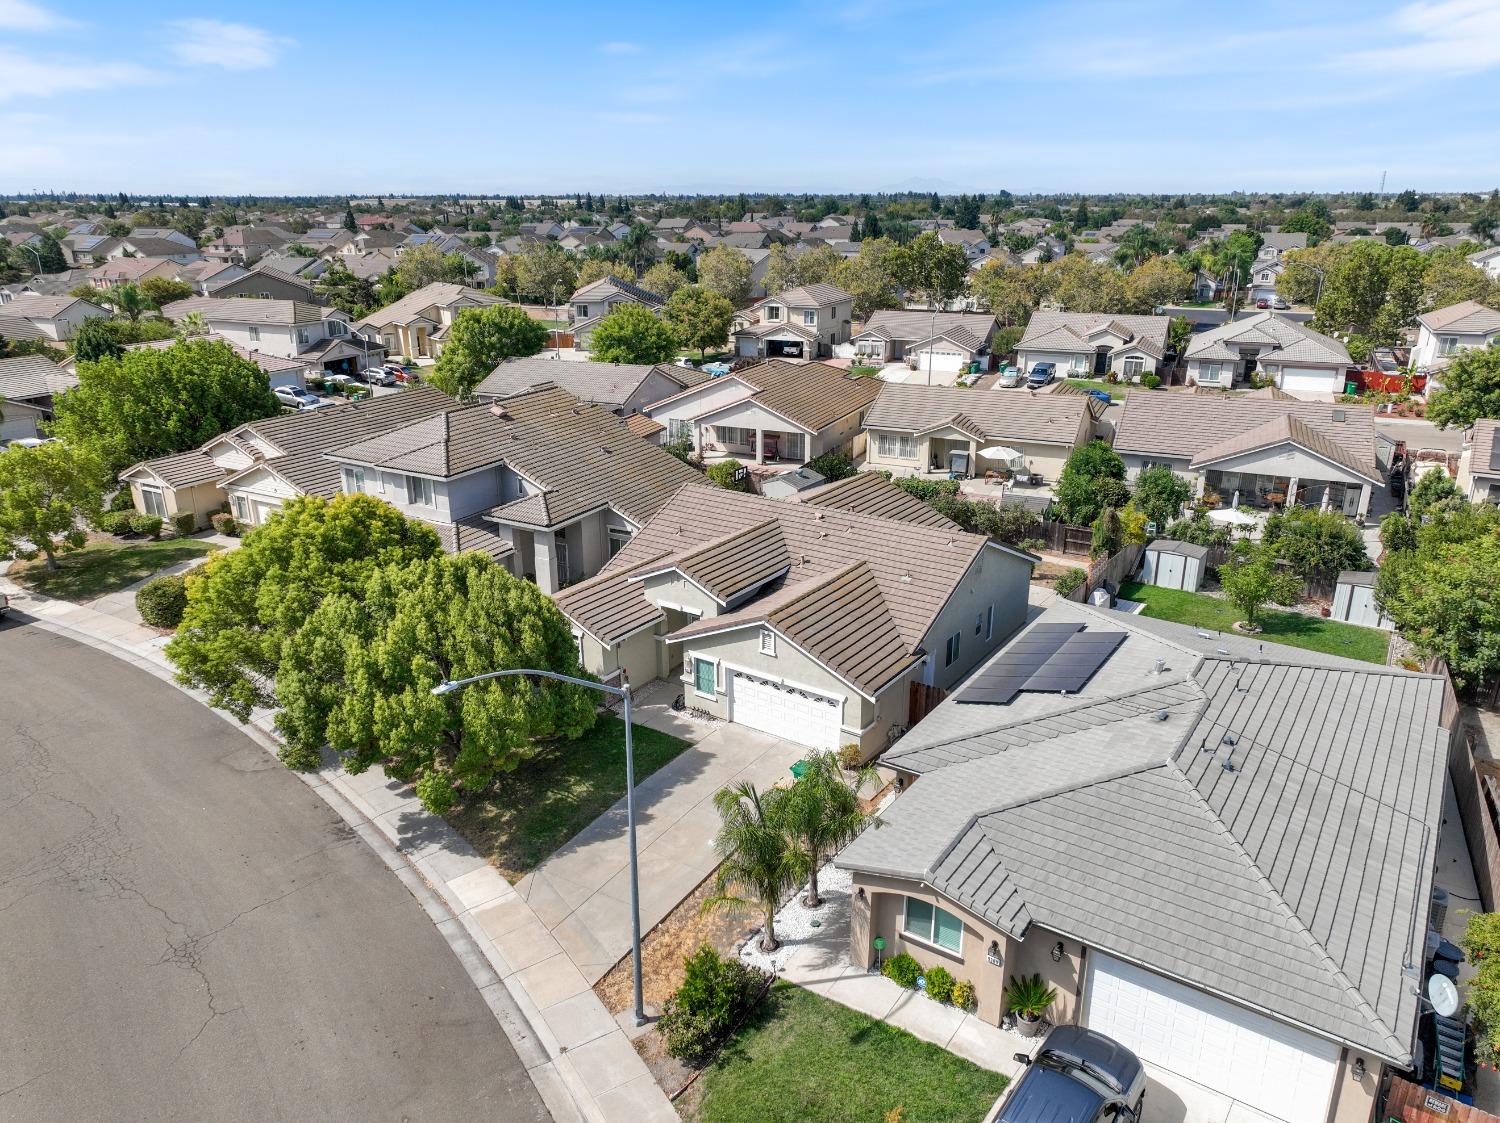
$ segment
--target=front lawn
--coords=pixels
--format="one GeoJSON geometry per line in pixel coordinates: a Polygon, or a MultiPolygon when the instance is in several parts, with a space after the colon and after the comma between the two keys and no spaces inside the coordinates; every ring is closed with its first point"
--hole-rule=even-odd
{"type": "Polygon", "coordinates": [[[696,1111],[686,1116],[698,1123],[874,1123],[898,1118],[904,1123],[974,1123],[982,1118],[1009,1082],[1004,1076],[981,1068],[901,1030],[788,983],[777,983],[737,1037],[702,1075],[696,1111]]]}
{"type": "Polygon", "coordinates": [[[1131,387],[1124,385],[1112,385],[1100,380],[1068,378],[1062,380],[1062,384],[1075,387],[1082,391],[1097,390],[1106,392],[1116,401],[1122,400],[1131,387]]]}
{"type": "Polygon", "coordinates": [[[123,542],[108,538],[98,538],[90,541],[81,551],[58,555],[58,570],[49,572],[43,557],[13,566],[7,574],[22,586],[40,595],[76,602],[88,601],[126,588],[168,566],[210,553],[218,547],[209,542],[192,539],[144,540],[123,542]]]}
{"type": "MultiPolygon", "coordinates": [[[[478,798],[467,798],[447,816],[450,823],[483,855],[492,860],[507,879],[516,882],[625,795],[624,723],[613,715],[603,715],[590,731],[576,741],[548,747],[544,754],[518,766],[515,772],[500,777],[491,791],[478,798]]],[[[688,742],[637,723],[633,735],[636,784],[686,750],[688,742]]]]}
{"type": "MultiPolygon", "coordinates": [[[[1386,663],[1389,635],[1383,631],[1296,613],[1266,610],[1261,613],[1262,632],[1255,638],[1286,645],[1323,652],[1378,664],[1386,663]]],[[[1242,615],[1228,600],[1187,592],[1130,582],[1122,585],[1118,596],[1145,604],[1142,615],[1181,623],[1200,628],[1229,632],[1242,615]]]]}
{"type": "Polygon", "coordinates": [[[848,369],[852,377],[870,377],[878,375],[883,368],[878,366],[860,365],[853,365],[848,369]]]}

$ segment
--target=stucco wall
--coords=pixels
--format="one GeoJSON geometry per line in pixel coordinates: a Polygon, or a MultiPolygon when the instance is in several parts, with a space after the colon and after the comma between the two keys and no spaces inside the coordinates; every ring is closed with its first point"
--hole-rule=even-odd
{"type": "Polygon", "coordinates": [[[938,615],[928,634],[927,644],[932,668],[932,684],[948,690],[1009,638],[1025,621],[1031,566],[1021,559],[995,548],[985,547],[938,615]],[[959,658],[950,666],[944,666],[945,642],[955,631],[961,634],[959,658]],[[988,609],[994,607],[994,628],[988,628],[988,609]],[[975,633],[976,616],[979,620],[979,633],[975,633]]]}
{"type": "Polygon", "coordinates": [[[1368,1123],[1372,1116],[1380,1081],[1382,1061],[1345,1049],[1341,1056],[1334,1082],[1334,1092],[1328,1117],[1329,1123],[1368,1123]],[[1355,1080],[1352,1069],[1356,1058],[1363,1059],[1366,1071],[1362,1080],[1355,1080]]]}

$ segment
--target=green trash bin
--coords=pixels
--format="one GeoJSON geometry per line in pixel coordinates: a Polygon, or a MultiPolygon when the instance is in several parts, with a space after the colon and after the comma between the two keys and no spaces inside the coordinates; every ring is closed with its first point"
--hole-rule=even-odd
{"type": "Polygon", "coordinates": [[[1357,382],[1351,380],[1346,382],[1344,393],[1348,395],[1356,395],[1359,391],[1357,382]]]}

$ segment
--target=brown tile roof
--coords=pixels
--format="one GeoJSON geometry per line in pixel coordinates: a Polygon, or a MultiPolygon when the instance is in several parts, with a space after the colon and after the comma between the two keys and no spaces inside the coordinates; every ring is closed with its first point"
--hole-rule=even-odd
{"type": "Polygon", "coordinates": [[[453,523],[428,523],[437,532],[445,552],[452,554],[474,551],[483,552],[500,562],[514,551],[510,541],[496,532],[495,527],[478,516],[472,516],[453,523]]]}
{"type": "Polygon", "coordinates": [[[1091,400],[1085,395],[1049,393],[1039,394],[1013,390],[980,390],[881,382],[879,392],[864,421],[866,430],[879,429],[917,433],[950,423],[960,416],[972,422],[978,439],[986,440],[1035,442],[1073,446],[1091,400]]]}
{"type": "Polygon", "coordinates": [[[671,566],[705,590],[723,605],[790,568],[791,559],[779,524],[774,518],[732,533],[673,559],[671,566]]]}
{"type": "Polygon", "coordinates": [[[1189,464],[1194,468],[1203,467],[1232,457],[1289,442],[1298,445],[1377,483],[1382,482],[1378,469],[1361,463],[1338,445],[1295,416],[1283,415],[1199,451],[1189,464]]]}
{"type": "Polygon", "coordinates": [[[1497,431],[1500,431],[1500,422],[1493,419],[1480,419],[1475,422],[1473,431],[1471,451],[1471,472],[1475,474],[1492,475],[1500,472],[1500,441],[1497,441],[1497,431]]]}
{"type": "Polygon", "coordinates": [[[140,471],[148,472],[170,488],[183,487],[218,480],[227,473],[209,456],[200,450],[192,450],[136,464],[120,474],[123,478],[140,471]]]}
{"type": "Polygon", "coordinates": [[[957,529],[957,525],[928,505],[875,472],[861,472],[845,479],[810,489],[795,496],[795,501],[886,519],[891,519],[923,526],[948,530],[957,529]]]}
{"type": "Polygon", "coordinates": [[[808,306],[823,307],[854,300],[852,295],[835,285],[824,283],[812,283],[771,295],[768,299],[778,303],[784,303],[790,307],[804,307],[808,306]]]}
{"type": "Polygon", "coordinates": [[[54,396],[79,385],[79,378],[45,356],[36,353],[0,359],[0,401],[6,400],[18,402],[34,399],[54,396]]]}
{"type": "Polygon", "coordinates": [[[884,384],[879,379],[855,377],[845,370],[822,363],[790,363],[779,360],[770,360],[734,373],[755,389],[754,402],[812,431],[816,432],[870,405],[876,398],[884,384]]]}
{"type": "Polygon", "coordinates": [[[1447,330],[1465,333],[1488,333],[1500,331],[1500,312],[1473,300],[1469,300],[1435,310],[1418,317],[1418,322],[1432,330],[1447,330]]]}
{"type": "Polygon", "coordinates": [[[420,317],[427,309],[433,307],[446,308],[462,300],[475,305],[486,306],[505,303],[502,299],[484,291],[455,283],[433,282],[358,321],[358,325],[378,328],[392,324],[403,324],[420,317]]]}
{"type": "Polygon", "coordinates": [[[648,438],[665,430],[665,425],[643,414],[636,413],[625,419],[625,425],[628,431],[639,437],[648,438]]]}

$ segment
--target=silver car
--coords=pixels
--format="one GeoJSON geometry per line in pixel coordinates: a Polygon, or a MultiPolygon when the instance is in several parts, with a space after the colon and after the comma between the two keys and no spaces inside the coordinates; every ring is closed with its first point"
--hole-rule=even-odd
{"type": "Polygon", "coordinates": [[[1023,378],[1022,373],[1019,368],[1013,365],[1006,365],[1001,371],[996,385],[1001,388],[1015,388],[1020,386],[1023,378]]]}

